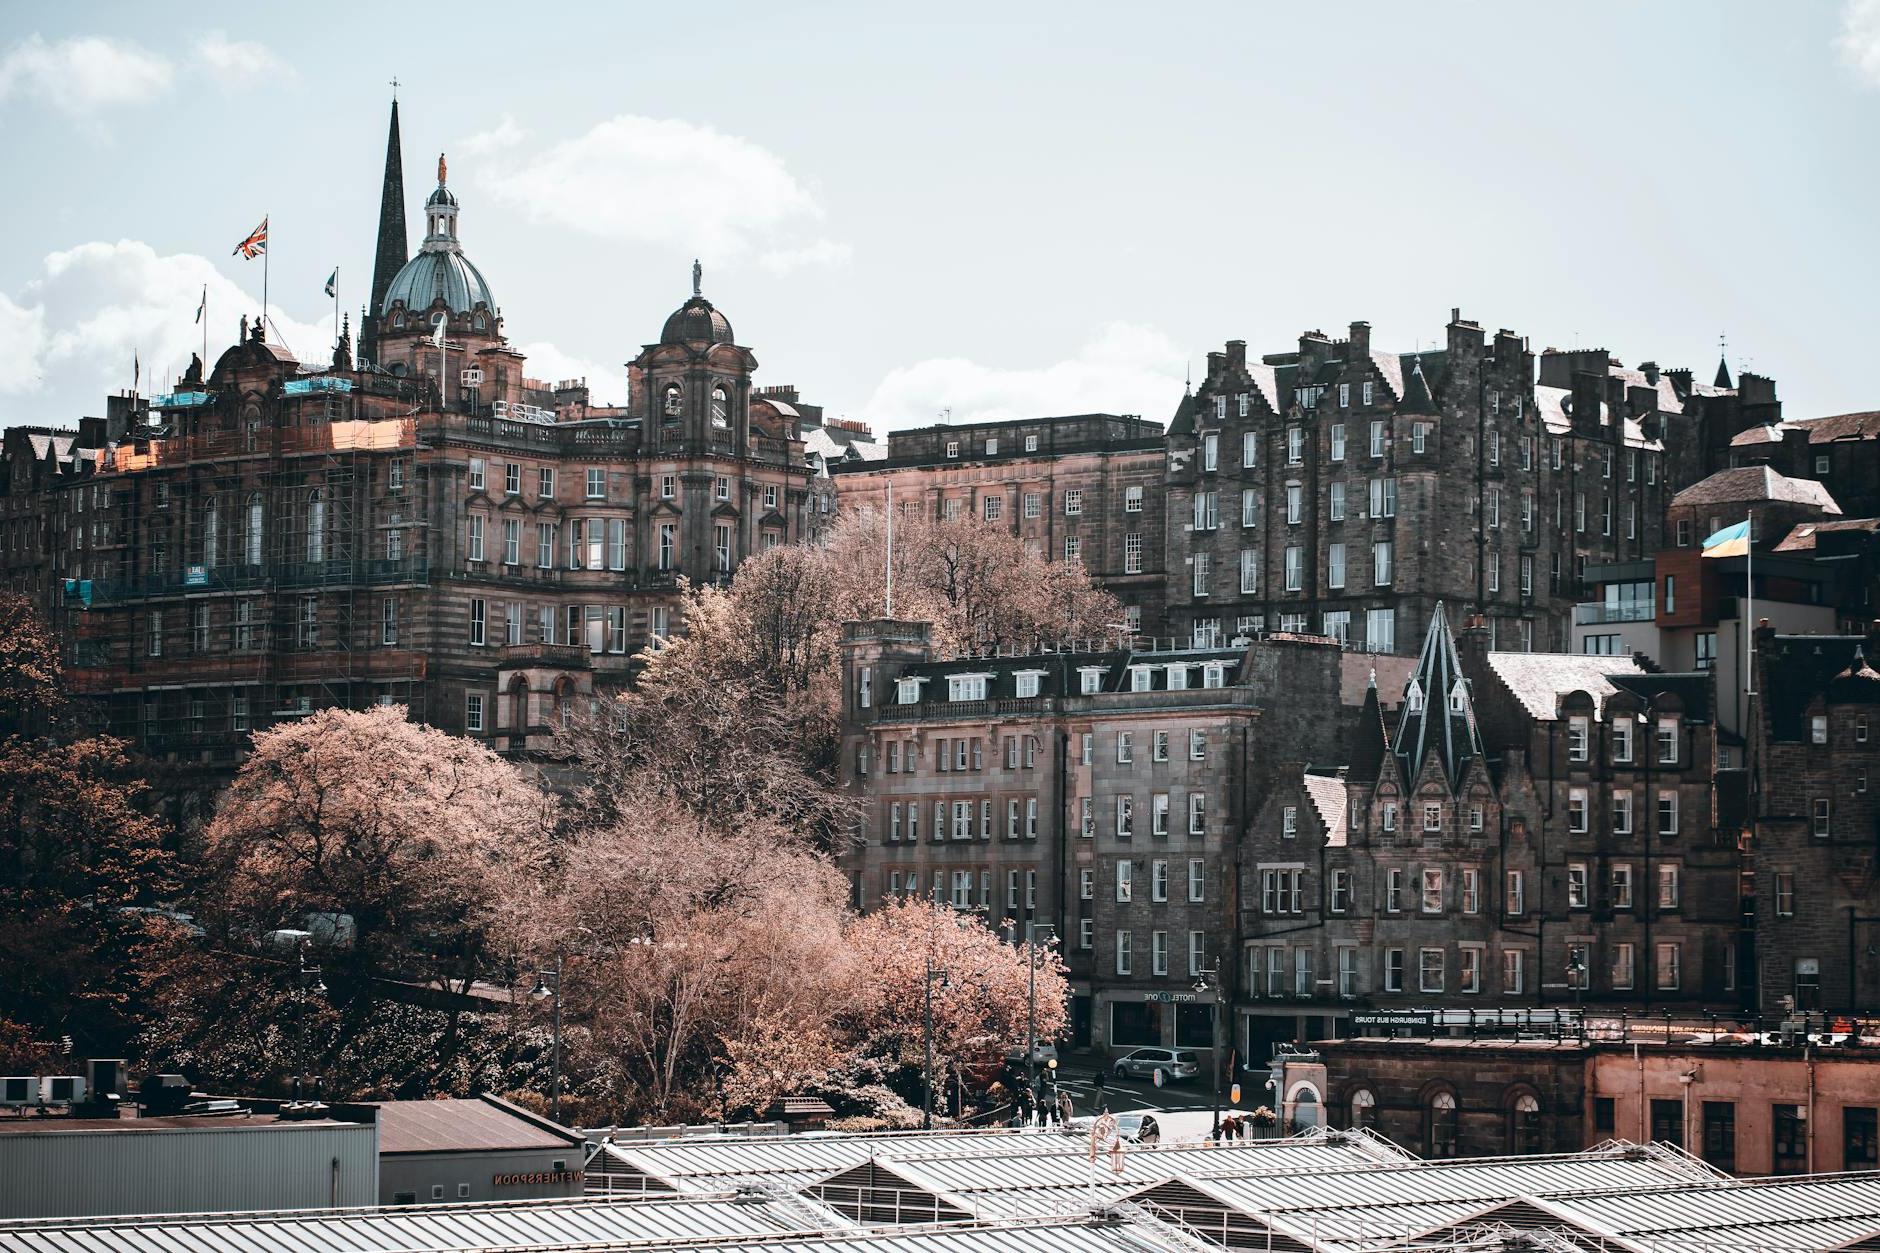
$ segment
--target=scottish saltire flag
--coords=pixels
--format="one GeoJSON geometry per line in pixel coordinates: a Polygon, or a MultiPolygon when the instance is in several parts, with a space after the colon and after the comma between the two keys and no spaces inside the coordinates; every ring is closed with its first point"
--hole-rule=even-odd
{"type": "Polygon", "coordinates": [[[336,296],[337,288],[337,266],[326,282],[324,289],[325,293],[328,297],[332,297],[336,296]]]}
{"type": "Polygon", "coordinates": [[[265,216],[261,224],[236,246],[232,253],[241,255],[245,259],[253,259],[264,254],[266,250],[268,231],[268,218],[265,216]]]}
{"type": "Polygon", "coordinates": [[[1750,545],[1750,522],[1746,520],[1718,530],[1703,541],[1702,557],[1723,557],[1747,555],[1750,545]]]}
{"type": "Polygon", "coordinates": [[[198,309],[195,316],[195,322],[200,324],[204,316],[206,309],[206,283],[202,289],[202,294],[198,309]]]}

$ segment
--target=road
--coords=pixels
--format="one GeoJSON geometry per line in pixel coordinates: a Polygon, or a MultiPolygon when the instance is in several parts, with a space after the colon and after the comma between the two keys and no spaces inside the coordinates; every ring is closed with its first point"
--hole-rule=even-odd
{"type": "MultiPolygon", "coordinates": [[[[1208,1075],[1191,1082],[1171,1084],[1158,1088],[1149,1080],[1119,1079],[1106,1071],[1103,1093],[1105,1106],[1112,1112],[1148,1109],[1177,1110],[1204,1110],[1213,1107],[1208,1075]]],[[[1072,1095],[1075,1115],[1095,1113],[1095,1069],[1090,1065],[1068,1059],[1059,1070],[1059,1089],[1072,1095]]],[[[1235,1107],[1228,1101],[1227,1082],[1223,1080],[1223,1113],[1248,1106],[1235,1107]]]]}

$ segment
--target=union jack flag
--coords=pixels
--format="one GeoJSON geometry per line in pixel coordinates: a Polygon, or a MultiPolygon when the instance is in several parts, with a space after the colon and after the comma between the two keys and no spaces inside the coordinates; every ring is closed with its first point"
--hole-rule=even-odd
{"type": "Polygon", "coordinates": [[[244,259],[252,259],[265,253],[268,233],[268,220],[265,216],[262,223],[243,240],[238,244],[232,253],[241,255],[244,259]]]}

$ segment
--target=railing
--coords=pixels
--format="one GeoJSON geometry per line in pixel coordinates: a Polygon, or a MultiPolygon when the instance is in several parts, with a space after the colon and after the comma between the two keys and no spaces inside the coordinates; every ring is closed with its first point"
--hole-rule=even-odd
{"type": "Polygon", "coordinates": [[[591,653],[587,646],[535,642],[500,647],[501,668],[507,669],[533,663],[560,668],[583,669],[589,668],[591,653]]]}
{"type": "Polygon", "coordinates": [[[1655,605],[1651,602],[1633,602],[1614,605],[1596,601],[1576,604],[1573,612],[1575,625],[1593,625],[1609,623],[1652,621],[1655,617],[1655,605]]]}

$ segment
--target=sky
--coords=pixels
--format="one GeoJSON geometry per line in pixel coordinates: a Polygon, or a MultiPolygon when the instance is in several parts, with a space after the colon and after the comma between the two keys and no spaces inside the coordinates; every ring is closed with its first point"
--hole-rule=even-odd
{"type": "Polygon", "coordinates": [[[260,305],[264,264],[230,252],[268,214],[271,314],[291,349],[308,361],[330,354],[336,305],[321,290],[337,266],[341,309],[356,319],[369,284],[392,78],[398,79],[412,248],[441,151],[462,204],[460,235],[537,378],[587,377],[602,403],[622,398],[626,363],[690,292],[691,261],[769,383],[877,428],[1101,410],[1167,419],[1209,350],[1242,338],[1254,354],[1292,350],[1301,332],[1369,320],[1377,347],[1405,351],[1440,341],[1450,309],[1543,347],[1605,347],[1621,359],[1713,372],[1724,336],[1729,365],[1774,375],[1790,418],[1880,407],[1871,373],[1880,275],[1880,0],[1433,3],[892,5],[827,3],[452,5],[57,4],[14,1],[0,8],[0,139],[15,169],[0,214],[0,424],[72,425],[142,368],[143,392],[164,391],[204,340],[194,315],[206,287],[211,361],[260,305]]]}

